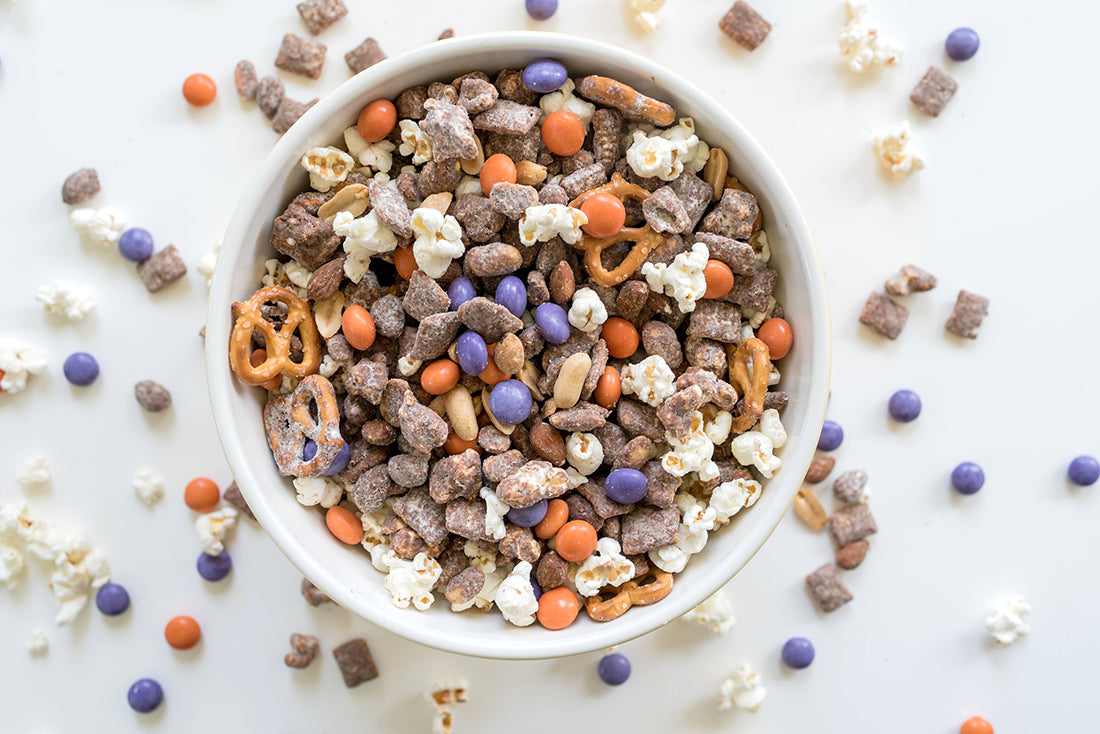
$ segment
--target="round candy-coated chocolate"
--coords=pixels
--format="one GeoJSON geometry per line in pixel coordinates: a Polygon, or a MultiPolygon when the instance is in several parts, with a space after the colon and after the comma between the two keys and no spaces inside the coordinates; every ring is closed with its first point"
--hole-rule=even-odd
{"type": "Polygon", "coordinates": [[[1071,463],[1068,470],[1068,478],[1074,483],[1081,486],[1088,486],[1096,483],[1100,476],[1100,463],[1093,456],[1082,455],[1075,458],[1071,463]]]}
{"type": "Polygon", "coordinates": [[[521,317],[527,306],[527,290],[522,280],[516,276],[508,275],[499,283],[495,293],[495,299],[498,304],[503,306],[516,316],[521,317]]]}
{"type": "Polygon", "coordinates": [[[506,425],[517,425],[523,422],[530,414],[533,403],[533,398],[528,387],[518,380],[510,379],[498,383],[492,390],[489,399],[489,406],[492,413],[500,422],[506,425]]]}
{"type": "Polygon", "coordinates": [[[972,462],[964,462],[956,466],[951,475],[951,482],[954,489],[959,493],[965,495],[971,495],[977,492],[983,487],[985,479],[984,473],[980,466],[972,462]]]}
{"type": "Polygon", "coordinates": [[[514,508],[509,510],[506,514],[506,520],[512,524],[521,527],[533,527],[539,523],[546,516],[548,507],[548,502],[545,498],[535,504],[525,508],[514,508]]]}
{"type": "Polygon", "coordinates": [[[487,346],[483,338],[477,333],[473,331],[466,331],[458,337],[456,345],[456,355],[458,363],[464,372],[471,375],[478,375],[485,370],[488,364],[488,353],[487,346]]]}
{"type": "Polygon", "coordinates": [[[557,9],[558,5],[558,0],[526,0],[526,9],[530,17],[535,20],[544,21],[553,16],[557,9]]]}
{"type": "Polygon", "coordinates": [[[541,94],[555,91],[563,85],[567,78],[567,71],[564,65],[554,59],[539,59],[527,65],[522,74],[522,80],[525,86],[530,90],[541,94]]]}
{"type": "Polygon", "coordinates": [[[623,504],[632,504],[641,500],[647,495],[647,478],[641,471],[630,468],[621,468],[611,471],[607,476],[604,489],[607,496],[616,502],[623,504]]]}
{"type": "Polygon", "coordinates": [[[470,280],[464,277],[457,277],[450,285],[447,290],[448,295],[450,299],[450,310],[457,311],[460,306],[476,297],[476,289],[470,280]]]}
{"type": "Polygon", "coordinates": [[[346,468],[350,458],[350,444],[345,440],[341,448],[333,459],[328,468],[321,474],[324,476],[332,476],[342,471],[346,468]]]}
{"type": "Polygon", "coordinates": [[[978,34],[972,28],[962,27],[951,32],[945,41],[945,51],[950,58],[955,61],[964,61],[970,59],[977,53],[980,43],[978,34]]]}
{"type": "Polygon", "coordinates": [[[197,560],[196,565],[198,572],[205,580],[215,582],[224,579],[229,573],[232,567],[231,558],[225,550],[216,555],[211,555],[204,553],[200,554],[197,560]]]}
{"type": "Polygon", "coordinates": [[[140,228],[129,228],[122,233],[118,243],[120,253],[125,259],[139,263],[147,259],[152,255],[154,248],[154,241],[152,236],[147,230],[140,228]]]}
{"type": "Polygon", "coordinates": [[[162,704],[164,696],[163,689],[157,681],[146,677],[135,682],[130,688],[127,695],[128,702],[132,709],[141,713],[148,713],[153,711],[162,704]]]}
{"type": "Polygon", "coordinates": [[[99,375],[100,369],[98,363],[92,355],[84,352],[77,352],[70,355],[63,364],[63,371],[66,378],[70,383],[76,386],[87,386],[93,383],[99,375]]]}
{"type": "Polygon", "coordinates": [[[906,423],[915,420],[921,412],[921,400],[914,391],[903,389],[895,392],[889,400],[888,409],[890,415],[895,421],[906,423]]]}
{"type": "Polygon", "coordinates": [[[631,666],[629,660],[623,655],[619,653],[612,653],[603,657],[598,664],[598,674],[601,680],[608,685],[617,686],[623,684],[629,678],[631,671],[631,666]]]}
{"type": "Polygon", "coordinates": [[[830,420],[826,420],[823,425],[818,444],[818,448],[823,451],[830,451],[834,450],[840,446],[844,438],[843,430],[839,424],[830,420]]]}
{"type": "Polygon", "coordinates": [[[130,604],[130,598],[125,588],[116,583],[108,583],[101,587],[96,593],[96,604],[100,612],[108,616],[118,616],[127,610],[130,604]]]}
{"type": "Polygon", "coordinates": [[[794,669],[802,669],[808,667],[813,661],[815,654],[814,648],[812,644],[808,639],[800,637],[795,637],[790,639],[784,644],[781,654],[783,662],[788,666],[794,669]]]}
{"type": "Polygon", "coordinates": [[[552,344],[562,344],[570,337],[570,326],[567,312],[559,305],[547,302],[536,307],[535,316],[536,323],[545,340],[552,344]]]}
{"type": "Polygon", "coordinates": [[[536,601],[537,601],[541,598],[543,591],[541,587],[533,577],[530,581],[532,588],[536,601]]]}

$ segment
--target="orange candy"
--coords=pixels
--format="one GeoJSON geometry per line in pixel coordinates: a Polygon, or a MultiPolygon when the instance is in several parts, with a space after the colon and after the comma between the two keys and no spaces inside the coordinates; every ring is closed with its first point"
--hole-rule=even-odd
{"type": "Polygon", "coordinates": [[[348,343],[356,350],[365,350],[374,344],[376,334],[375,324],[369,312],[362,305],[352,305],[343,311],[342,320],[342,331],[348,343]]]}
{"type": "Polygon", "coordinates": [[[357,130],[360,136],[368,143],[376,143],[386,138],[396,125],[397,121],[397,115],[395,107],[389,100],[381,99],[369,103],[362,111],[357,122],[357,130]]]}
{"type": "Polygon", "coordinates": [[[552,630],[559,630],[568,626],[575,620],[580,609],[580,602],[572,591],[565,587],[559,587],[544,592],[538,601],[537,619],[545,628],[552,630]]]}
{"type": "Polygon", "coordinates": [[[183,616],[173,617],[167,624],[164,631],[165,639],[171,647],[180,650],[186,650],[195,646],[201,638],[201,629],[196,620],[189,616],[183,616]]]}
{"type": "Polygon", "coordinates": [[[567,503],[560,499],[551,499],[548,504],[546,514],[542,520],[534,526],[534,532],[537,538],[545,540],[555,536],[568,519],[569,509],[567,503]]]}
{"type": "Polygon", "coordinates": [[[486,367],[478,376],[483,382],[490,386],[494,386],[498,383],[509,378],[511,376],[504,372],[497,366],[493,357],[496,343],[487,345],[489,357],[486,367]]]}
{"type": "Polygon", "coordinates": [[[186,78],[182,86],[183,95],[189,104],[199,107],[206,106],[212,103],[216,96],[216,84],[207,74],[197,73],[186,78]]]}
{"type": "Polygon", "coordinates": [[[555,537],[555,549],[559,556],[566,561],[579,563],[588,558],[595,551],[597,543],[597,535],[593,526],[588,522],[581,520],[574,520],[567,523],[561,527],[555,537]]]}
{"type": "Polygon", "coordinates": [[[789,352],[793,342],[793,335],[790,324],[783,318],[772,318],[763,322],[757,332],[757,337],[766,344],[769,350],[770,359],[775,360],[782,358],[789,352]]]}
{"type": "Polygon", "coordinates": [[[418,269],[412,246],[397,248],[394,255],[394,264],[400,276],[406,280],[410,280],[412,273],[418,269]]]}
{"type": "Polygon", "coordinates": [[[734,274],[728,265],[722,261],[710,259],[704,268],[703,273],[706,283],[704,298],[711,299],[721,298],[728,294],[734,284],[734,274]]]}
{"type": "Polygon", "coordinates": [[[184,500],[186,505],[195,512],[207,513],[215,509],[219,503],[220,495],[218,486],[213,480],[203,477],[192,479],[185,487],[184,500]]]}
{"type": "MultiPolygon", "coordinates": [[[[0,380],[2,380],[5,374],[6,373],[2,370],[0,370],[0,380]]],[[[0,388],[0,392],[4,392],[3,388],[1,386],[0,388]]]]}
{"type": "Polygon", "coordinates": [[[482,450],[475,440],[468,441],[459,437],[456,433],[451,432],[444,444],[444,448],[449,455],[457,455],[471,449],[481,454],[482,450]]]}
{"type": "Polygon", "coordinates": [[[431,363],[423,370],[420,380],[422,388],[431,395],[442,395],[448,392],[456,386],[460,377],[460,370],[458,365],[449,359],[443,358],[431,363]]]}
{"type": "Polygon", "coordinates": [[[621,359],[629,358],[637,351],[639,344],[639,335],[637,329],[628,321],[620,317],[609,317],[604,324],[601,333],[601,338],[605,340],[609,353],[613,357],[621,359]]]}
{"type": "Polygon", "coordinates": [[[571,156],[575,154],[582,148],[585,137],[584,125],[575,113],[564,110],[558,110],[549,114],[543,124],[541,130],[543,140],[549,150],[553,153],[564,156],[571,156]]]}
{"type": "Polygon", "coordinates": [[[517,179],[517,169],[511,158],[505,154],[497,153],[485,160],[480,172],[480,180],[483,193],[488,196],[497,182],[516,183],[517,179]]]}
{"type": "Polygon", "coordinates": [[[607,366],[601,376],[598,380],[593,393],[594,400],[601,406],[608,409],[613,408],[618,401],[621,395],[621,378],[617,369],[611,366],[607,366]]]}
{"type": "Polygon", "coordinates": [[[581,205],[581,211],[587,216],[588,222],[581,228],[588,234],[594,237],[601,238],[609,237],[618,233],[624,227],[626,214],[624,205],[621,199],[613,194],[605,192],[600,192],[587,197],[581,205]]]}
{"type": "MultiPolygon", "coordinates": [[[[252,352],[250,356],[250,362],[253,367],[260,366],[267,358],[267,354],[265,349],[259,348],[252,352]]],[[[281,375],[277,375],[266,382],[262,383],[262,387],[269,390],[275,389],[281,385],[282,381],[281,375]]]]}
{"type": "Polygon", "coordinates": [[[960,728],[960,734],[993,734],[994,730],[991,724],[981,717],[973,717],[962,724],[960,728]]]}
{"type": "Polygon", "coordinates": [[[357,545],[362,541],[364,533],[361,520],[351,511],[344,507],[337,505],[328,509],[325,519],[327,527],[334,536],[342,542],[349,545],[357,545]]]}

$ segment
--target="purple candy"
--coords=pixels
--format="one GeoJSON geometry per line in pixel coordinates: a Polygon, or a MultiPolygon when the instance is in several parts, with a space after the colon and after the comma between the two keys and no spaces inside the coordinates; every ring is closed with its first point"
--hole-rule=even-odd
{"type": "Polygon", "coordinates": [[[600,678],[604,683],[614,686],[620,685],[626,681],[629,677],[631,672],[631,666],[628,659],[623,655],[619,653],[612,653],[599,660],[597,671],[600,678]]]}
{"type": "Polygon", "coordinates": [[[951,32],[945,41],[945,51],[950,58],[955,61],[964,61],[970,59],[977,53],[980,43],[979,35],[972,28],[962,27],[951,32]]]}
{"type": "Polygon", "coordinates": [[[541,598],[543,591],[541,587],[533,577],[530,581],[532,588],[536,601],[537,601],[541,598]]]}
{"type": "Polygon", "coordinates": [[[450,301],[450,310],[455,311],[463,304],[471,300],[476,297],[476,290],[470,279],[463,277],[457,277],[450,285],[447,290],[450,301]]]}
{"type": "Polygon", "coordinates": [[[558,5],[558,0],[526,0],[526,10],[531,18],[538,21],[544,21],[553,16],[557,9],[558,5]]]}
{"type": "Polygon", "coordinates": [[[466,331],[458,337],[456,345],[456,355],[458,363],[464,372],[471,375],[478,375],[485,370],[488,364],[488,353],[487,346],[484,340],[478,333],[471,331],[466,331]]]}
{"type": "Polygon", "coordinates": [[[784,663],[789,667],[795,669],[803,669],[809,666],[813,661],[815,654],[814,648],[812,644],[808,639],[800,637],[795,637],[788,640],[784,645],[781,652],[781,656],[784,663]]]}
{"type": "Polygon", "coordinates": [[[140,713],[150,713],[160,706],[164,698],[163,688],[156,680],[144,678],[135,682],[128,691],[127,696],[128,702],[132,709],[140,713]]]}
{"type": "Polygon", "coordinates": [[[196,567],[198,572],[206,581],[216,582],[225,578],[231,570],[232,566],[231,559],[227,552],[223,550],[217,555],[211,555],[203,553],[197,558],[196,567]]]}
{"type": "Polygon", "coordinates": [[[152,255],[154,248],[154,241],[152,235],[146,230],[139,228],[131,228],[124,231],[119,240],[118,245],[120,253],[124,258],[133,262],[142,262],[152,255]]]}
{"type": "Polygon", "coordinates": [[[503,425],[519,425],[530,415],[533,404],[533,399],[529,388],[518,380],[510,379],[499,383],[492,389],[489,399],[489,407],[491,412],[503,425]]]}
{"type": "Polygon", "coordinates": [[[919,396],[911,390],[903,389],[895,392],[888,401],[888,412],[895,421],[906,423],[915,420],[920,414],[922,405],[919,396]]]}
{"type": "Polygon", "coordinates": [[[130,607],[130,598],[125,588],[115,583],[107,583],[99,589],[96,595],[96,603],[99,610],[104,614],[110,616],[120,615],[130,607]]]}
{"type": "Polygon", "coordinates": [[[570,326],[567,312],[559,305],[547,302],[536,307],[535,316],[536,323],[545,340],[552,344],[561,344],[568,340],[570,333],[570,326]]]}
{"type": "Polygon", "coordinates": [[[647,478],[642,472],[631,468],[621,468],[610,472],[606,478],[604,488],[605,492],[610,499],[621,504],[632,504],[640,501],[647,495],[647,478]]]}
{"type": "Polygon", "coordinates": [[[344,470],[349,462],[350,458],[350,444],[345,440],[341,448],[333,459],[329,467],[321,474],[324,476],[332,476],[344,470]]]}
{"type": "Polygon", "coordinates": [[[548,501],[543,499],[535,504],[525,508],[514,508],[509,510],[506,514],[506,520],[512,524],[521,527],[533,527],[543,520],[547,512],[548,506],[548,501]]]}
{"type": "Polygon", "coordinates": [[[964,462],[955,467],[951,475],[951,482],[954,489],[959,493],[965,495],[971,495],[976,493],[984,486],[985,476],[980,466],[972,462],[964,462]]]}
{"type": "Polygon", "coordinates": [[[77,352],[70,355],[63,364],[63,373],[67,380],[75,386],[88,386],[96,380],[100,371],[99,365],[93,356],[84,352],[77,352]]]}
{"type": "Polygon", "coordinates": [[[832,451],[838,448],[843,441],[844,436],[842,427],[837,423],[827,419],[823,424],[818,444],[818,449],[825,451],[832,451]]]}
{"type": "Polygon", "coordinates": [[[511,275],[504,278],[499,284],[496,290],[495,299],[498,304],[503,306],[516,316],[521,317],[527,306],[527,293],[525,285],[520,278],[511,275]]]}
{"type": "Polygon", "coordinates": [[[1075,458],[1071,463],[1068,470],[1068,478],[1074,483],[1080,486],[1089,486],[1097,482],[1100,477],[1100,464],[1095,457],[1086,455],[1082,455],[1075,458]]]}
{"type": "Polygon", "coordinates": [[[532,91],[539,93],[547,93],[555,91],[563,85],[567,78],[566,67],[559,62],[551,59],[538,59],[527,66],[522,73],[522,80],[525,86],[532,91]]]}

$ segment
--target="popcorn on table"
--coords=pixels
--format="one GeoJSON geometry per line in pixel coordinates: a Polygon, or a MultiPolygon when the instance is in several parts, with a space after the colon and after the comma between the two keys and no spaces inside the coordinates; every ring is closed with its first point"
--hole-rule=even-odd
{"type": "Polygon", "coordinates": [[[697,241],[692,247],[691,251],[678,254],[670,265],[663,264],[645,263],[641,270],[651,291],[668,295],[676,301],[682,314],[695,311],[695,303],[704,295],[706,288],[704,270],[709,259],[709,251],[706,245],[697,241]]]}
{"type": "Polygon", "coordinates": [[[33,657],[40,657],[46,655],[49,650],[49,640],[46,634],[43,630],[39,629],[32,632],[27,644],[29,654],[33,657]]]}
{"type": "Polygon", "coordinates": [[[134,489],[138,497],[147,505],[151,507],[163,499],[165,491],[164,479],[157,473],[151,470],[144,469],[138,471],[132,483],[134,489]]]}
{"type": "Polygon", "coordinates": [[[126,223],[120,212],[108,207],[104,207],[99,209],[81,208],[73,210],[70,215],[70,220],[75,229],[86,236],[94,243],[104,247],[116,245],[126,228],[126,223]]]}
{"type": "Polygon", "coordinates": [[[986,618],[985,623],[991,638],[999,645],[1004,646],[1011,645],[1021,636],[1028,634],[1030,629],[1026,619],[1031,610],[1030,605],[1021,597],[1009,597],[998,602],[990,615],[986,618]]]}
{"type": "Polygon", "coordinates": [[[595,291],[590,288],[582,287],[574,293],[572,304],[568,312],[569,323],[574,327],[586,333],[597,331],[608,318],[606,307],[595,291]]]}
{"type": "Polygon", "coordinates": [[[639,29],[644,33],[653,33],[660,23],[660,12],[665,4],[665,0],[626,0],[627,7],[633,14],[634,20],[639,29]]]}
{"type": "Polygon", "coordinates": [[[63,280],[58,280],[42,286],[37,290],[35,298],[42,303],[47,312],[65,317],[72,322],[79,322],[94,308],[96,303],[94,294],[88,289],[63,280]]]}
{"type": "Polygon", "coordinates": [[[751,713],[757,712],[765,699],[767,691],[758,674],[754,673],[749,665],[745,663],[729,678],[721,684],[718,706],[720,710],[730,709],[734,706],[751,713]]]}
{"type": "Polygon", "coordinates": [[[871,24],[867,17],[867,3],[863,0],[849,0],[846,4],[848,20],[838,35],[838,44],[841,56],[847,60],[848,66],[853,72],[861,73],[877,66],[895,66],[900,59],[902,51],[892,42],[879,35],[879,30],[871,24]]]}
{"type": "Polygon", "coordinates": [[[382,557],[382,564],[389,568],[384,583],[386,588],[391,594],[395,607],[408,608],[410,603],[417,609],[423,611],[429,609],[435,599],[432,589],[436,581],[442,573],[442,569],[438,562],[423,552],[418,553],[412,561],[406,561],[397,556],[396,552],[391,549],[382,557]]]}
{"type": "Polygon", "coordinates": [[[29,376],[39,374],[45,370],[47,363],[45,355],[36,348],[24,343],[9,339],[0,339],[0,370],[3,374],[0,378],[0,391],[10,393],[16,393],[24,389],[29,376]]]}
{"type": "Polygon", "coordinates": [[[538,609],[538,602],[535,597],[530,577],[532,569],[531,563],[522,561],[515,565],[510,574],[500,583],[495,596],[495,603],[506,621],[514,625],[522,627],[531,625],[535,620],[538,609]]]}
{"type": "Polygon", "coordinates": [[[425,694],[425,698],[436,708],[432,724],[432,734],[452,734],[453,726],[453,715],[450,710],[453,704],[467,702],[467,683],[462,680],[450,680],[437,683],[425,694]]]}
{"type": "Polygon", "coordinates": [[[735,625],[735,619],[733,613],[732,605],[723,590],[720,590],[682,616],[684,620],[708,627],[718,635],[724,635],[731,631],[735,625]]]}
{"type": "Polygon", "coordinates": [[[907,175],[924,167],[924,161],[921,155],[912,145],[908,121],[904,121],[896,127],[874,137],[873,142],[873,149],[882,166],[898,177],[907,175]]]}
{"type": "Polygon", "coordinates": [[[656,407],[675,392],[675,375],[663,358],[658,355],[652,355],[639,362],[624,366],[621,371],[621,386],[623,394],[634,395],[647,404],[656,407]]]}
{"type": "Polygon", "coordinates": [[[216,555],[224,551],[224,541],[237,522],[238,511],[231,507],[225,507],[216,511],[200,515],[195,522],[195,526],[203,552],[209,555],[216,555]]]}
{"type": "Polygon", "coordinates": [[[559,235],[566,244],[574,244],[581,240],[582,234],[581,227],[588,222],[586,214],[579,209],[560,204],[528,206],[519,222],[520,241],[527,247],[539,242],[547,242],[559,235]]]}
{"type": "Polygon", "coordinates": [[[305,153],[301,160],[301,164],[310,174],[310,186],[320,192],[326,192],[346,179],[348,174],[355,168],[355,162],[349,154],[334,147],[314,147],[305,153]]]}
{"type": "Polygon", "coordinates": [[[15,479],[25,491],[41,489],[51,481],[51,471],[49,463],[49,457],[45,454],[37,454],[28,458],[21,466],[15,479]]]}
{"type": "Polygon", "coordinates": [[[359,283],[369,268],[370,260],[374,255],[394,251],[397,246],[397,236],[379,219],[376,211],[372,210],[360,218],[354,218],[350,212],[342,211],[336,214],[332,223],[333,231],[339,236],[344,237],[343,249],[347,254],[344,266],[344,272],[352,282],[359,283]]]}
{"type": "Polygon", "coordinates": [[[203,276],[207,289],[211,288],[213,277],[222,244],[219,240],[213,248],[202,256],[196,268],[199,274],[203,276]]]}
{"type": "Polygon", "coordinates": [[[413,254],[418,267],[429,277],[438,278],[446,271],[452,260],[464,256],[465,248],[462,241],[462,228],[454,216],[441,214],[437,209],[421,207],[412,211],[411,220],[415,239],[413,245],[413,254]]]}

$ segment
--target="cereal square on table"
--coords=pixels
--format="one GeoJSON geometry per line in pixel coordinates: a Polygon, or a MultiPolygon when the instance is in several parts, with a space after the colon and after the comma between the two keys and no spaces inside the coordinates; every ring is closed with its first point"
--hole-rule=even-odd
{"type": "Polygon", "coordinates": [[[805,581],[814,600],[822,611],[827,613],[834,611],[853,599],[853,596],[846,586],[841,582],[836,565],[830,563],[824,565],[806,577],[805,581]]]}
{"type": "Polygon", "coordinates": [[[100,190],[100,184],[96,170],[92,168],[82,168],[67,177],[62,186],[62,199],[65,204],[72,205],[80,204],[94,197],[100,190]]]}
{"type": "Polygon", "coordinates": [[[971,339],[975,339],[983,319],[988,313],[989,299],[980,296],[961,289],[953,310],[945,325],[946,330],[958,336],[971,339]]]}
{"type": "Polygon", "coordinates": [[[175,245],[169,245],[137,265],[137,271],[145,286],[149,292],[157,292],[183,277],[188,271],[175,245]]]}
{"type": "Polygon", "coordinates": [[[842,547],[863,539],[877,532],[877,525],[866,502],[861,502],[833,513],[828,521],[829,529],[838,545],[842,547]]]}
{"type": "Polygon", "coordinates": [[[274,64],[278,68],[293,73],[301,74],[315,80],[321,76],[327,48],[324,44],[311,42],[297,35],[287,33],[283,38],[281,46],[274,64]]]}
{"type": "Polygon", "coordinates": [[[345,685],[349,688],[356,687],[362,683],[378,677],[379,672],[366,640],[362,638],[356,638],[342,644],[333,649],[333,655],[341,672],[345,685]]]}
{"type": "Polygon", "coordinates": [[[772,27],[759,13],[743,0],[737,0],[732,7],[719,21],[719,26],[723,33],[750,52],[756,49],[766,38],[772,27]]]}
{"type": "Polygon", "coordinates": [[[385,53],[381,49],[377,41],[372,37],[368,37],[359,45],[345,54],[344,58],[352,73],[356,74],[387,58],[385,53]]]}
{"type": "Polygon", "coordinates": [[[959,87],[957,82],[950,76],[935,66],[930,66],[925,74],[910,94],[910,99],[913,104],[931,117],[938,117],[959,87]]]}
{"type": "Polygon", "coordinates": [[[347,15],[348,9],[342,0],[305,0],[299,3],[296,7],[310,34],[317,35],[336,22],[347,15]]]}
{"type": "Polygon", "coordinates": [[[905,325],[909,314],[908,309],[895,303],[889,298],[881,293],[873,292],[869,297],[863,308],[859,317],[860,323],[869,326],[883,336],[893,340],[899,336],[905,325]]]}

